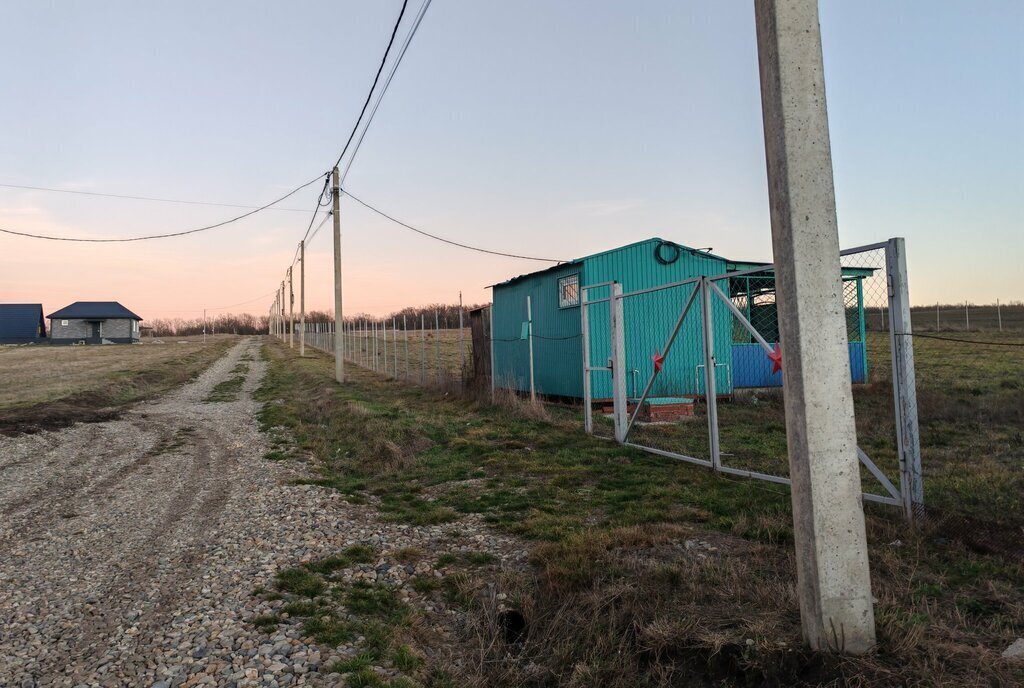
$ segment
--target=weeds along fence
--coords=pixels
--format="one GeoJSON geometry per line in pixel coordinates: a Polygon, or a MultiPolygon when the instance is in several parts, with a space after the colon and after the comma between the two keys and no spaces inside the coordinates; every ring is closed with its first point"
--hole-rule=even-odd
{"type": "MultiPolygon", "coordinates": [[[[405,315],[378,319],[368,318],[346,319],[341,330],[345,361],[388,377],[425,385],[449,387],[467,386],[487,376],[489,369],[483,369],[479,355],[474,357],[473,337],[485,339],[490,320],[485,308],[459,313],[457,318],[444,318],[436,311],[431,319],[425,313],[416,318],[405,315]]],[[[305,345],[332,355],[335,351],[336,331],[334,322],[306,324],[305,345]]],[[[287,331],[277,336],[297,347],[303,334],[297,322],[291,340],[287,331]]]]}

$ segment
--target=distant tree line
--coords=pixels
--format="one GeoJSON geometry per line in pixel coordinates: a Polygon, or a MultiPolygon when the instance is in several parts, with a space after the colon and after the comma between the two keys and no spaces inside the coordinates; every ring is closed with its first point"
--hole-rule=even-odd
{"type": "MultiPolygon", "coordinates": [[[[266,333],[268,329],[268,315],[258,316],[245,313],[243,314],[221,314],[216,316],[208,317],[205,322],[205,328],[207,333],[237,334],[241,335],[266,333]]],[[[176,318],[172,319],[155,319],[143,321],[143,326],[152,328],[154,336],[162,337],[177,336],[190,336],[203,334],[204,328],[204,321],[202,317],[189,319],[176,318]]]]}
{"type": "MultiPolygon", "coordinates": [[[[208,317],[204,323],[203,317],[193,318],[155,319],[144,321],[143,326],[151,328],[154,336],[160,337],[201,335],[204,330],[208,333],[235,334],[241,335],[264,334],[268,331],[268,315],[243,314],[222,314],[208,317]]],[[[459,304],[433,304],[420,307],[408,307],[382,318],[363,313],[345,317],[347,323],[377,322],[386,321],[389,326],[396,321],[400,330],[404,329],[403,319],[410,330],[419,329],[422,315],[428,329],[435,327],[435,313],[440,327],[444,329],[458,328],[459,322],[459,304]]],[[[333,312],[312,309],[306,313],[306,324],[330,323],[334,321],[333,312]]],[[[468,313],[482,305],[463,305],[463,324],[468,327],[469,323],[468,313]]],[[[299,313],[295,312],[295,322],[299,322],[299,313]]]]}
{"type": "MultiPolygon", "coordinates": [[[[435,313],[437,324],[443,329],[458,328],[460,319],[459,314],[460,308],[459,304],[430,304],[425,306],[415,307],[407,307],[381,318],[366,314],[358,314],[345,318],[345,322],[354,323],[370,321],[386,321],[389,326],[396,322],[399,329],[419,330],[421,323],[421,317],[427,328],[431,329],[435,327],[435,313]]],[[[475,305],[466,304],[462,306],[464,326],[469,327],[469,311],[485,306],[486,304],[475,305]]]]}

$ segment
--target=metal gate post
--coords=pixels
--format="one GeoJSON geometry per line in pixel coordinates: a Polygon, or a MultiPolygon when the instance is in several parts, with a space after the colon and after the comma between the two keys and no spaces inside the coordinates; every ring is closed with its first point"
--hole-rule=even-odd
{"type": "Polygon", "coordinates": [[[533,334],[532,311],[532,300],[530,295],[526,295],[527,324],[528,348],[529,378],[529,386],[531,403],[536,401],[536,396],[534,370],[534,357],[533,334]]]}
{"type": "Polygon", "coordinates": [[[621,283],[616,282],[611,285],[611,296],[609,306],[610,313],[611,359],[610,364],[612,377],[614,429],[616,441],[620,443],[625,441],[628,422],[628,402],[626,394],[626,363],[624,329],[624,308],[622,295],[623,291],[621,283]]]}
{"type": "Polygon", "coordinates": [[[705,391],[707,407],[709,443],[712,464],[712,468],[716,471],[720,470],[721,464],[717,410],[717,393],[715,375],[716,371],[714,350],[713,327],[711,312],[711,286],[707,277],[702,277],[699,286],[701,291],[705,379],[705,391]]]}
{"type": "Polygon", "coordinates": [[[916,382],[906,258],[905,241],[902,237],[888,240],[886,247],[886,270],[887,274],[894,399],[900,470],[900,487],[906,519],[913,521],[915,510],[923,506],[924,498],[916,391],[916,382]]]}
{"type": "Polygon", "coordinates": [[[581,288],[581,330],[583,373],[584,426],[586,434],[593,434],[592,391],[591,387],[589,323],[588,304],[588,292],[587,288],[581,288]]]}

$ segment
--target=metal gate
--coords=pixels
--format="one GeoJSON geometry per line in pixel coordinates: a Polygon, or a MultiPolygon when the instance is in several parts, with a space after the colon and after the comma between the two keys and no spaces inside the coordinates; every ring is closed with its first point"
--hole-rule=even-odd
{"type": "MultiPolygon", "coordinates": [[[[581,289],[585,430],[657,455],[709,467],[724,474],[789,485],[782,389],[784,354],[778,342],[774,267],[768,265],[746,270],[694,278],[646,289],[624,292],[622,283],[584,285],[581,289]],[[594,406],[610,402],[609,413],[594,414],[594,406]]],[[[909,519],[923,503],[913,368],[913,352],[908,341],[891,333],[909,331],[909,307],[903,239],[894,240],[841,251],[843,295],[846,307],[851,384],[861,391],[873,384],[869,367],[884,363],[869,356],[866,319],[887,315],[895,435],[891,455],[880,449],[890,470],[899,470],[898,488],[865,450],[857,448],[863,479],[874,482],[882,489],[863,492],[863,499],[902,508],[909,519]]],[[[869,339],[879,357],[881,335],[869,339]]]]}

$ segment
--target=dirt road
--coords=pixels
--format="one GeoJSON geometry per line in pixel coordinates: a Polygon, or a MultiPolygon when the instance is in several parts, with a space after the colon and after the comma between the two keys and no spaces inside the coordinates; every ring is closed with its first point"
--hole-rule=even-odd
{"type": "Polygon", "coordinates": [[[285,636],[287,669],[268,670],[272,653],[260,654],[260,639],[245,622],[255,613],[254,581],[269,580],[278,563],[290,559],[302,545],[295,520],[280,511],[292,500],[278,500],[284,469],[263,460],[264,443],[255,421],[256,405],[251,396],[264,372],[257,339],[244,340],[196,380],[157,401],[135,407],[119,420],[0,440],[0,686],[176,685],[190,679],[226,686],[248,681],[274,686],[302,683],[318,669],[319,655],[312,649],[285,636]],[[216,385],[240,373],[246,377],[235,401],[205,402],[216,385]],[[289,538],[275,532],[291,525],[289,538]]]}

